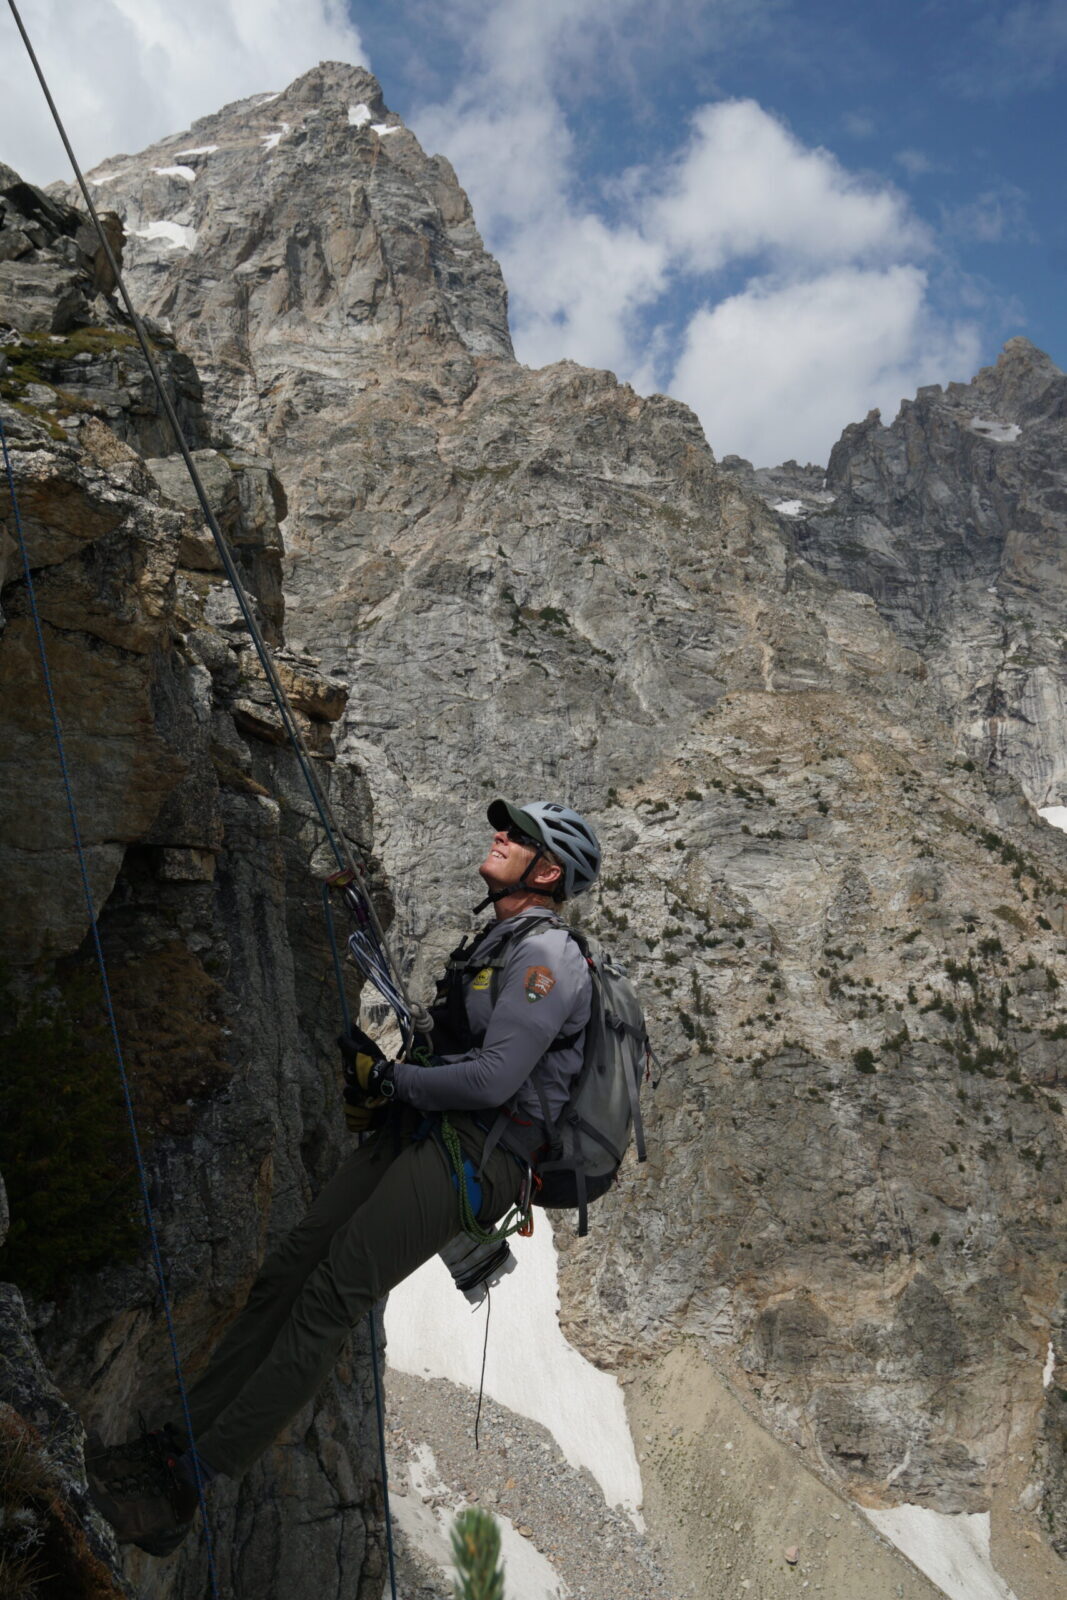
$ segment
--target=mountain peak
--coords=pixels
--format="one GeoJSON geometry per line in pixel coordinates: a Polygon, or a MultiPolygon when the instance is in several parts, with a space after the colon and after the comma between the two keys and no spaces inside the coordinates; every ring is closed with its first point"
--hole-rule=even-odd
{"type": "Polygon", "coordinates": [[[126,274],[137,300],[163,325],[182,326],[227,419],[222,425],[260,448],[267,442],[241,425],[254,411],[253,390],[277,392],[276,384],[327,380],[332,404],[342,405],[394,363],[462,389],[472,356],[512,357],[503,280],[479,237],[469,203],[446,159],[425,154],[414,135],[386,105],[377,79],[362,66],[324,61],[279,92],[248,97],[139,153],[106,160],[91,175],[99,203],[119,213],[127,231],[126,274]]]}

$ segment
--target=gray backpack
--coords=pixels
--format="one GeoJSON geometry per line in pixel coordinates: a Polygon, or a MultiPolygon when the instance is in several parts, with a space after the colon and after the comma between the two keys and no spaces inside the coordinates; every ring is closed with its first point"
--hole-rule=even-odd
{"type": "Polygon", "coordinates": [[[578,1208],[578,1236],[588,1234],[588,1204],[606,1192],[613,1183],[633,1133],[638,1161],[647,1159],[639,1099],[640,1088],[654,1058],[641,1005],[625,972],[596,939],[568,927],[567,931],[588,964],[592,979],[592,1006],[585,1036],[583,1064],[573,1083],[567,1103],[553,1124],[547,1123],[548,1151],[534,1166],[540,1182],[534,1203],[549,1208],[578,1208]]]}

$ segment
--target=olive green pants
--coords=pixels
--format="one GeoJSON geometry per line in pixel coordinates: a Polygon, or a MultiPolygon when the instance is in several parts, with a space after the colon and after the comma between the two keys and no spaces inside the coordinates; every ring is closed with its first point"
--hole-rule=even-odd
{"type": "MultiPolygon", "coordinates": [[[[198,1451],[211,1470],[238,1478],[272,1442],[285,1425],[315,1394],[330,1373],[345,1338],[377,1301],[462,1231],[458,1192],[447,1157],[434,1136],[411,1142],[411,1117],[399,1147],[389,1129],[352,1151],[298,1225],[265,1260],[244,1307],[215,1350],[207,1368],[189,1392],[190,1414],[198,1451]]],[[[522,1173],[515,1159],[497,1146],[481,1175],[483,1198],[479,1219],[483,1226],[500,1219],[517,1199],[522,1173]]],[[[485,1136],[468,1114],[450,1114],[465,1151],[478,1164],[485,1136]]]]}

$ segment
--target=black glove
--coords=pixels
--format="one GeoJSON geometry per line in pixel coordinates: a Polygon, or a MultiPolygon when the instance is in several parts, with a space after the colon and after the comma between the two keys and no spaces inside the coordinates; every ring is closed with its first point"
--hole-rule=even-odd
{"type": "Polygon", "coordinates": [[[345,1093],[346,1104],[353,1106],[378,1106],[394,1096],[393,1067],[370,1037],[355,1027],[351,1027],[337,1039],[344,1063],[345,1093]]]}
{"type": "Polygon", "coordinates": [[[346,1079],[350,1071],[356,1071],[358,1057],[363,1056],[368,1057],[372,1064],[384,1059],[383,1052],[372,1038],[353,1024],[350,1024],[346,1031],[338,1037],[337,1042],[344,1063],[346,1079]]]}

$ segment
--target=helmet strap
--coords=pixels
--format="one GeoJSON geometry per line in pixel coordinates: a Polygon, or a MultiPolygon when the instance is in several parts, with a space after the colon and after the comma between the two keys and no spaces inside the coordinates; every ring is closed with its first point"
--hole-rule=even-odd
{"type": "Polygon", "coordinates": [[[554,899],[556,892],[556,884],[549,888],[540,888],[527,882],[528,875],[545,852],[545,846],[538,844],[534,855],[516,884],[490,891],[473,909],[473,914],[478,915],[486,908],[511,895],[521,892],[554,899]]]}

